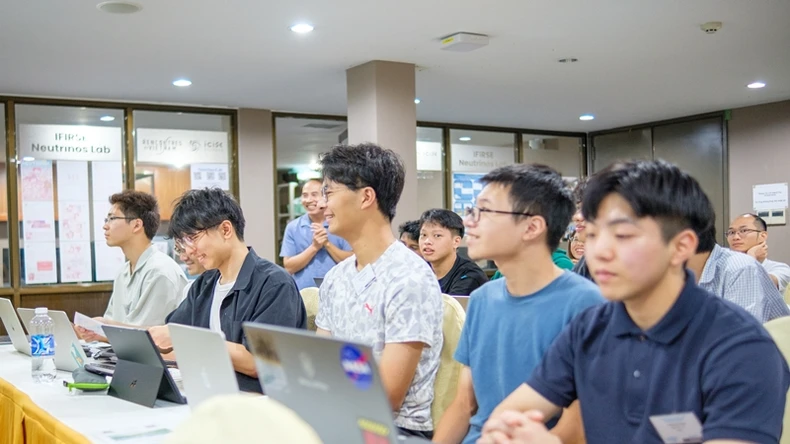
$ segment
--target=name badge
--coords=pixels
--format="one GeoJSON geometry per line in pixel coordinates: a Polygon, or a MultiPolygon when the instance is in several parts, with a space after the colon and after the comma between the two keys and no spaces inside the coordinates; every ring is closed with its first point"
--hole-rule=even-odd
{"type": "Polygon", "coordinates": [[[357,295],[361,295],[371,284],[375,278],[375,274],[370,264],[368,264],[354,277],[352,282],[357,295]]]}
{"type": "Polygon", "coordinates": [[[685,413],[651,416],[649,419],[665,444],[696,443],[702,443],[702,427],[700,422],[694,413],[690,412],[685,413]]]}

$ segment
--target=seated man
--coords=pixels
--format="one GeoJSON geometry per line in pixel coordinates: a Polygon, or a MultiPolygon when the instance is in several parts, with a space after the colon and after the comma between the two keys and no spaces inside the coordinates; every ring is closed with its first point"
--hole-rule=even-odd
{"type": "Polygon", "coordinates": [[[609,302],[589,309],[575,318],[553,343],[540,364],[524,384],[499,405],[484,427],[481,443],[509,442],[517,436],[522,443],[560,443],[541,423],[575,400],[579,399],[587,444],[683,442],[730,443],[740,442],[777,443],[782,433],[783,414],[790,375],[785,359],[761,324],[739,307],[698,287],[684,265],[696,252],[698,226],[713,225],[713,207],[695,179],[664,161],[634,161],[613,165],[590,178],[582,207],[587,224],[586,257],[590,271],[609,302]]]}
{"type": "MultiPolygon", "coordinates": [[[[158,250],[152,243],[160,223],[158,204],[154,196],[140,191],[127,190],[110,196],[111,208],[105,219],[104,229],[107,245],[121,248],[127,260],[114,282],[112,294],[104,316],[95,319],[106,324],[136,327],[148,327],[164,323],[165,317],[178,306],[183,289],[187,282],[182,270],[172,258],[158,250]]],[[[75,327],[81,338],[87,341],[98,341],[107,342],[107,339],[81,327],[75,327]]]]}
{"type": "MultiPolygon", "coordinates": [[[[197,260],[193,254],[188,254],[186,250],[178,243],[175,244],[175,252],[179,255],[179,259],[186,265],[188,275],[191,276],[197,277],[203,274],[206,270],[197,260]]],[[[187,298],[190,289],[194,282],[194,280],[189,280],[183,291],[182,295],[179,301],[179,304],[187,298]]]]}
{"type": "MultiPolygon", "coordinates": [[[[740,306],[762,323],[764,323],[776,318],[790,315],[790,310],[765,269],[753,258],[747,255],[721,247],[716,244],[714,223],[693,227],[697,230],[698,242],[697,253],[689,260],[687,267],[695,273],[697,283],[701,288],[740,306]]],[[[708,216],[715,222],[715,213],[711,212],[708,216]]]]}
{"type": "Polygon", "coordinates": [[[394,422],[403,434],[428,438],[432,436],[431,406],[434,394],[433,389],[442,347],[443,301],[438,283],[428,264],[395,239],[391,230],[391,223],[404,185],[405,175],[402,160],[393,152],[371,144],[354,146],[337,146],[321,158],[325,180],[326,215],[329,222],[329,231],[346,239],[351,244],[354,255],[328,272],[320,290],[319,311],[315,320],[319,333],[371,345],[378,362],[381,380],[395,416],[394,422]]]}
{"type": "MultiPolygon", "coordinates": [[[[546,351],[568,322],[590,306],[604,303],[599,291],[592,282],[554,264],[551,257],[567,227],[573,211],[573,203],[559,173],[540,165],[515,165],[495,169],[481,179],[484,186],[465,221],[469,254],[471,258],[495,260],[505,277],[486,284],[472,293],[467,310],[467,316],[454,358],[463,365],[455,398],[437,426],[435,441],[443,444],[458,443],[474,444],[480,436],[482,427],[495,407],[520,385],[539,363],[546,351]]],[[[578,406],[573,406],[553,430],[569,443],[578,434],[578,406]]]]}
{"type": "Polygon", "coordinates": [[[316,287],[314,278],[324,278],[327,271],[343,260],[351,256],[350,247],[345,240],[332,234],[327,234],[323,200],[321,193],[322,181],[315,179],[310,179],[303,187],[301,202],[307,213],[288,223],[285,230],[280,255],[283,259],[284,268],[293,276],[299,290],[310,287],[316,287]]]}
{"type": "MultiPolygon", "coordinates": [[[[188,255],[195,258],[206,271],[195,280],[185,301],[167,317],[166,322],[207,328],[224,334],[241,391],[261,392],[255,363],[242,328],[243,322],[255,322],[295,328],[306,328],[306,310],[292,277],[282,268],[260,257],[250,248],[246,246],[243,239],[245,220],[239,204],[229,195],[218,188],[187,191],[175,205],[168,233],[188,255]]],[[[173,350],[167,325],[150,328],[150,333],[163,354],[173,350]]]]}
{"type": "Polygon", "coordinates": [[[438,280],[442,293],[449,295],[456,295],[469,296],[471,292],[487,282],[488,278],[480,267],[474,262],[457,254],[457,249],[461,242],[464,235],[463,219],[457,214],[445,209],[434,209],[424,212],[420,220],[420,250],[424,259],[430,264],[438,280]]]}
{"type": "Polygon", "coordinates": [[[420,223],[417,219],[413,221],[409,221],[402,223],[399,227],[399,240],[411,250],[422,257],[419,244],[420,228],[420,223]]]}
{"type": "Polygon", "coordinates": [[[739,252],[748,254],[762,264],[774,284],[782,294],[790,281],[790,268],[787,264],[767,259],[767,223],[760,217],[753,214],[745,214],[735,219],[730,225],[726,233],[727,239],[731,249],[739,252]]]}

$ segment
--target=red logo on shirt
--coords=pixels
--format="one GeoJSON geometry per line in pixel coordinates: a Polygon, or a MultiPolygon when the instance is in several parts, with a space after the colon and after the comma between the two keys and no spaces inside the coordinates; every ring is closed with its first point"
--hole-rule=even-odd
{"type": "Polygon", "coordinates": [[[364,306],[365,309],[369,311],[370,314],[374,313],[373,312],[373,307],[367,303],[365,303],[364,306]]]}

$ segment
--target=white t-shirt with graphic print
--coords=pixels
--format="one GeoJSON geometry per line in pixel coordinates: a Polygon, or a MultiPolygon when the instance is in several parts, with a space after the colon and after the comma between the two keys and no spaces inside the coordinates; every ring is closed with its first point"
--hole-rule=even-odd
{"type": "Polygon", "coordinates": [[[318,328],[329,331],[338,338],[370,345],[378,362],[386,343],[421,342],[425,344],[414,378],[395,421],[396,426],[419,431],[429,431],[433,429],[431,418],[431,404],[433,400],[433,386],[438,368],[443,340],[442,332],[443,302],[437,279],[428,264],[397,240],[373,263],[358,271],[356,265],[356,259],[353,255],[340,263],[327,273],[321,287],[319,297],[319,310],[315,321],[318,328]]]}

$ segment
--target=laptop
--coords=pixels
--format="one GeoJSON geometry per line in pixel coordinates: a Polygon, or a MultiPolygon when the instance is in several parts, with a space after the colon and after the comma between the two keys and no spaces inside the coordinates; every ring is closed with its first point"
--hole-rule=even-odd
{"type": "MultiPolygon", "coordinates": [[[[56,345],[54,361],[57,369],[62,371],[71,372],[85,365],[87,357],[73,328],[72,324],[64,311],[53,310],[49,310],[48,314],[53,321],[53,331],[56,345]]],[[[18,308],[17,311],[22,322],[30,332],[30,323],[35,314],[35,310],[30,308],[18,308]]]]}
{"type": "Polygon", "coordinates": [[[117,357],[117,361],[108,393],[109,395],[148,407],[153,407],[157,398],[179,404],[186,404],[186,400],[181,394],[174,381],[153,340],[147,330],[105,325],[103,329],[117,357]]]}
{"type": "Polygon", "coordinates": [[[208,399],[219,395],[240,393],[233,366],[229,355],[224,336],[220,333],[207,329],[176,324],[168,324],[169,331],[185,391],[188,397],[188,404],[193,409],[208,399]]]}
{"type": "Polygon", "coordinates": [[[14,347],[18,352],[29,356],[31,353],[29,339],[10,300],[6,298],[0,297],[0,320],[3,324],[14,347]]]}
{"type": "Polygon", "coordinates": [[[314,282],[316,286],[320,288],[322,283],[324,279],[322,278],[314,278],[314,282]]]}
{"type": "Polygon", "coordinates": [[[244,323],[243,327],[255,358],[260,381],[267,395],[289,407],[313,427],[323,442],[331,443],[340,442],[347,444],[384,443],[425,443],[430,441],[419,438],[401,438],[393,421],[394,417],[380,379],[372,349],[368,346],[325,336],[319,336],[309,331],[252,323],[244,323]]]}

